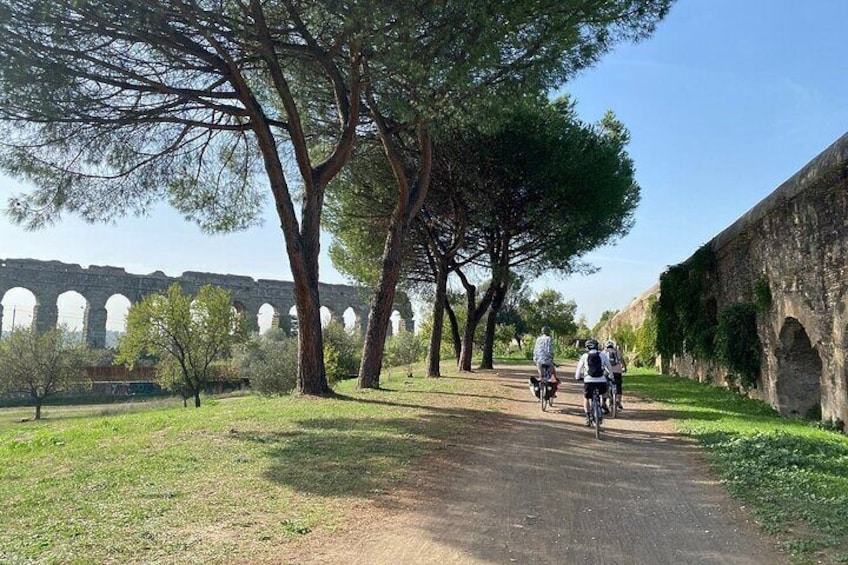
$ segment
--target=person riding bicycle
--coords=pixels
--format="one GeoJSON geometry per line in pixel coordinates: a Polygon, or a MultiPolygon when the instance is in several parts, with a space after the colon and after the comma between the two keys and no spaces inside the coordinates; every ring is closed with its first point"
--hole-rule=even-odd
{"type": "Polygon", "coordinates": [[[548,325],[541,328],[542,333],[536,340],[534,348],[533,360],[537,367],[539,376],[537,381],[531,378],[531,388],[535,382],[540,382],[544,380],[546,369],[549,370],[550,376],[549,382],[553,388],[551,395],[552,397],[556,396],[557,386],[559,381],[556,376],[555,365],[553,358],[553,342],[548,325]]]}
{"type": "Polygon", "coordinates": [[[622,402],[623,380],[623,373],[626,372],[626,365],[624,359],[612,341],[607,341],[605,345],[605,351],[612,367],[613,380],[616,386],[616,397],[614,401],[618,410],[623,410],[622,402]]]}
{"type": "Polygon", "coordinates": [[[614,373],[607,354],[599,351],[599,343],[592,338],[586,341],[586,351],[579,360],[575,373],[575,380],[584,380],[584,397],[583,406],[586,417],[586,425],[591,427],[590,401],[593,395],[593,391],[597,389],[602,399],[608,390],[608,377],[614,373]]]}

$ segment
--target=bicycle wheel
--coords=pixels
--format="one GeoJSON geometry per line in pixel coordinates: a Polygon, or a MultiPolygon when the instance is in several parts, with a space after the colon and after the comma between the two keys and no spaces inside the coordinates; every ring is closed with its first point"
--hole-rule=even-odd
{"type": "Polygon", "coordinates": [[[547,397],[548,389],[548,382],[550,378],[550,367],[544,366],[543,374],[540,380],[539,385],[539,396],[541,408],[543,412],[546,411],[546,408],[550,401],[547,397]]]}
{"type": "Polygon", "coordinates": [[[614,382],[612,382],[609,387],[610,407],[610,414],[613,418],[617,418],[617,409],[616,394],[617,396],[616,386],[614,382]]]}
{"type": "Polygon", "coordinates": [[[602,407],[600,396],[596,390],[593,397],[593,412],[595,427],[595,431],[596,439],[600,439],[601,428],[601,424],[603,416],[602,407]]]}

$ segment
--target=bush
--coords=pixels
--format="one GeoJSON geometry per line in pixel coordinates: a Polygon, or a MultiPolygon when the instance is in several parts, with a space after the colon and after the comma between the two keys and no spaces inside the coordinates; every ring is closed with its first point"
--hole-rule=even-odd
{"type": "Polygon", "coordinates": [[[579,359],[582,353],[580,348],[575,345],[564,345],[557,348],[556,352],[556,356],[557,360],[574,360],[579,359]]]}
{"type": "Polygon", "coordinates": [[[410,332],[403,331],[391,336],[387,339],[384,354],[384,365],[388,367],[404,366],[408,367],[424,357],[426,353],[426,348],[424,343],[420,337],[410,332]]]}
{"type": "Polygon", "coordinates": [[[351,376],[356,375],[361,361],[362,339],[350,334],[340,322],[330,322],[323,329],[325,371],[329,383],[333,383],[351,376]]]}
{"type": "Polygon", "coordinates": [[[279,395],[286,394],[294,390],[297,381],[298,353],[297,339],[287,337],[284,331],[278,328],[274,328],[262,335],[254,334],[246,344],[238,347],[234,356],[234,364],[237,368],[240,377],[248,379],[252,389],[264,395],[279,395]]]}

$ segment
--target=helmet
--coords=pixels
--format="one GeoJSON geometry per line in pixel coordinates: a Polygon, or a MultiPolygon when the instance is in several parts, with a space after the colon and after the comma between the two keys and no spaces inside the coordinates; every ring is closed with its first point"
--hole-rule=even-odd
{"type": "Polygon", "coordinates": [[[598,343],[597,341],[593,339],[589,339],[588,341],[587,339],[585,346],[587,350],[597,350],[598,348],[598,343]]]}
{"type": "Polygon", "coordinates": [[[550,330],[549,326],[542,326],[541,331],[544,335],[550,335],[550,330]]]}
{"type": "Polygon", "coordinates": [[[605,345],[606,348],[613,348],[614,346],[614,345],[613,341],[609,340],[611,341],[607,341],[605,345]]]}

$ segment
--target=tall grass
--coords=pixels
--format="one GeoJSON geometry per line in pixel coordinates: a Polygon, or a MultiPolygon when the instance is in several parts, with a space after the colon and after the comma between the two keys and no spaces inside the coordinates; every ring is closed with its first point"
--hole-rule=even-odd
{"type": "Polygon", "coordinates": [[[691,380],[643,373],[627,375],[627,389],[673,407],[679,429],[697,439],[704,448],[710,462],[732,495],[753,509],[757,520],[766,531],[778,537],[797,563],[848,563],[848,436],[825,430],[808,422],[784,419],[764,403],[743,397],[726,389],[714,387],[691,380]]]}

